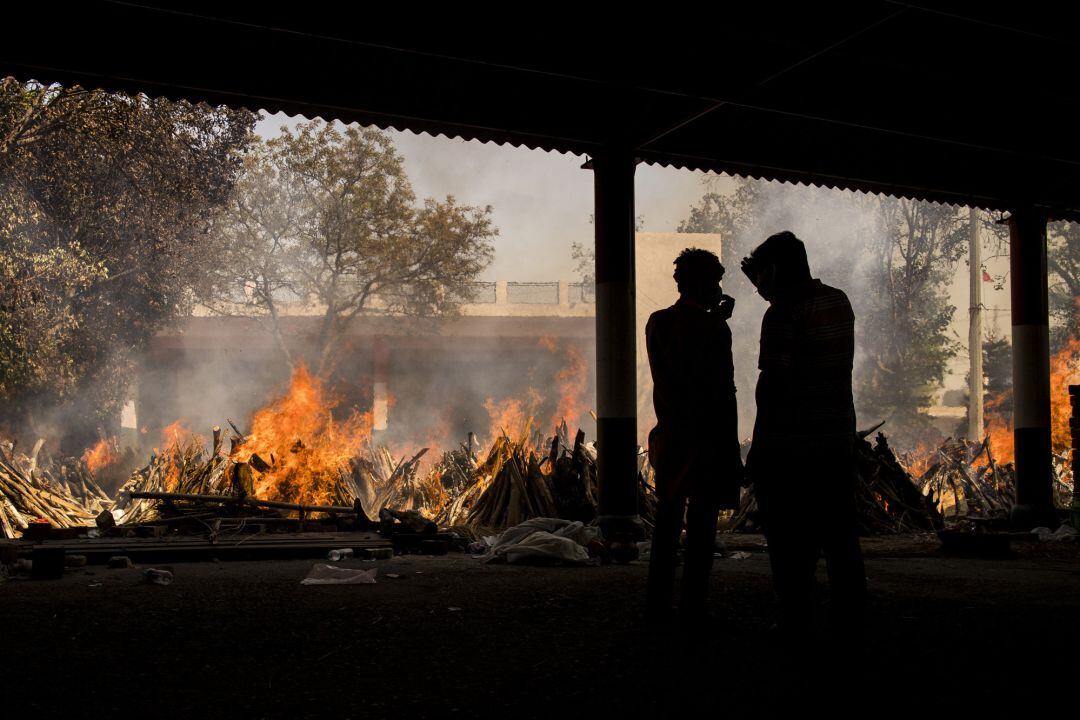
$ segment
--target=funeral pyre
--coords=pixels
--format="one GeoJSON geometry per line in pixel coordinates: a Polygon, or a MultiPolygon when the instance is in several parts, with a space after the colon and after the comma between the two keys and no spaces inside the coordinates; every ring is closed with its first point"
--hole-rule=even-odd
{"type": "MultiPolygon", "coordinates": [[[[61,528],[161,525],[187,531],[221,522],[253,520],[266,527],[305,527],[314,521],[373,521],[390,513],[441,526],[462,528],[469,536],[541,516],[591,522],[597,513],[596,448],[579,429],[574,435],[562,419],[582,414],[584,386],[573,372],[558,377],[558,413],[543,424],[556,430],[547,436],[537,422],[540,394],[485,404],[492,419],[485,438],[470,434],[450,450],[442,440],[393,450],[372,440],[372,413],[353,412],[335,419],[335,400],[319,379],[298,366],[287,391],[254,414],[244,430],[230,419],[225,430],[215,426],[205,437],[178,423],[165,429],[160,446],[112,497],[99,486],[98,472],[117,460],[116,442],[103,441],[80,457],[54,460],[44,456],[41,441],[27,455],[7,443],[0,446],[0,533],[8,539],[23,534],[36,523],[61,528]]],[[[981,443],[950,439],[932,451],[895,454],[883,433],[870,440],[879,426],[858,434],[857,453],[859,519],[865,534],[939,531],[948,521],[1007,517],[1014,496],[1015,477],[1011,462],[1011,437],[991,421],[989,436],[981,443]]],[[[1068,428],[1067,411],[1060,408],[1055,391],[1055,488],[1060,506],[1068,506],[1072,477],[1067,449],[1058,448],[1058,419],[1068,428]]],[[[648,528],[656,505],[652,473],[642,449],[639,455],[639,507],[648,528]]],[[[722,524],[729,530],[757,530],[753,488],[746,489],[740,508],[722,524]]]]}

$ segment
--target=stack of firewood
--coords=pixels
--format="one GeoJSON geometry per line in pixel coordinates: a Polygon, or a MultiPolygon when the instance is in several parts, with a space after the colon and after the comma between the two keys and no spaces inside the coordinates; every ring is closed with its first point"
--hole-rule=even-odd
{"type": "MultiPolygon", "coordinates": [[[[856,492],[857,517],[861,533],[866,535],[938,531],[943,527],[943,520],[932,495],[925,495],[896,457],[883,433],[878,433],[873,444],[866,439],[882,426],[858,432],[855,446],[856,492]]],[[[755,496],[751,487],[743,491],[740,507],[721,526],[724,531],[760,532],[762,528],[755,496]]]]}
{"type": "MultiPolygon", "coordinates": [[[[120,512],[117,522],[121,524],[137,524],[160,518],[159,501],[149,498],[132,497],[134,493],[228,494],[245,473],[235,468],[221,452],[221,436],[219,428],[214,427],[213,445],[209,455],[200,438],[195,435],[175,441],[163,451],[153,453],[147,465],[135,471],[120,489],[113,509],[120,512]]],[[[250,468],[245,463],[246,475],[250,479],[250,468]]]]}
{"type": "Polygon", "coordinates": [[[530,432],[525,432],[516,441],[504,434],[493,443],[486,458],[477,469],[474,477],[477,486],[484,489],[468,511],[468,522],[483,526],[500,528],[513,526],[533,517],[557,517],[557,508],[547,478],[541,470],[540,461],[534,447],[530,447],[530,432]]]}
{"type": "Polygon", "coordinates": [[[83,459],[71,457],[59,462],[58,467],[54,470],[47,467],[42,469],[43,475],[66,486],[71,496],[75,499],[90,513],[96,515],[105,510],[110,509],[113,505],[113,500],[101,486],[83,459]]]}
{"type": "Polygon", "coordinates": [[[355,492],[369,517],[378,517],[380,509],[389,508],[401,511],[417,511],[427,515],[433,515],[445,502],[446,493],[434,473],[422,474],[420,462],[430,448],[422,448],[409,459],[403,457],[395,461],[389,450],[383,446],[369,448],[369,457],[357,457],[352,460],[352,477],[359,479],[352,488],[346,488],[346,492],[355,492]]]}
{"type": "Polygon", "coordinates": [[[998,464],[994,459],[988,439],[980,443],[962,439],[949,438],[935,450],[929,466],[915,481],[927,496],[935,498],[942,514],[949,520],[970,515],[987,518],[1008,516],[1015,497],[1015,474],[1012,464],[998,464]]]}
{"type": "Polygon", "coordinates": [[[66,528],[92,525],[95,514],[92,508],[103,509],[107,499],[85,467],[78,474],[80,492],[85,488],[84,497],[76,497],[67,482],[57,479],[52,471],[38,467],[38,457],[44,441],[40,439],[29,456],[18,454],[10,443],[0,446],[0,536],[12,540],[34,522],[47,522],[51,527],[66,528]]]}
{"type": "Polygon", "coordinates": [[[857,477],[856,498],[859,525],[863,533],[870,535],[896,533],[935,532],[943,528],[943,520],[933,494],[925,494],[898,460],[884,434],[879,432],[873,445],[866,439],[874,430],[859,433],[855,451],[857,477]]]}

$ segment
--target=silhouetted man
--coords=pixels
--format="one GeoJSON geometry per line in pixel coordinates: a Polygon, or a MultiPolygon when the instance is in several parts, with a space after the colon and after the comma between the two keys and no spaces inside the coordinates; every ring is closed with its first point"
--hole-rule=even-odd
{"type": "Polygon", "coordinates": [[[747,468],[761,510],[779,605],[778,629],[786,636],[798,636],[810,630],[816,602],[815,575],[819,555],[826,557],[831,594],[831,616],[838,629],[845,631],[857,628],[865,598],[865,579],[856,525],[854,457],[855,418],[851,382],[854,348],[854,315],[846,294],[811,277],[804,244],[789,231],[771,236],[742,261],[743,270],[770,305],[762,320],[758,382],[756,390],[757,414],[747,468]]]}
{"type": "Polygon", "coordinates": [[[720,283],[724,270],[716,255],[703,249],[684,249],[675,261],[674,277],[681,297],[673,306],[652,314],[646,327],[646,341],[654,387],[654,403],[657,425],[649,434],[649,459],[656,472],[658,504],[649,570],[647,603],[650,616],[661,620],[671,612],[675,579],[677,545],[686,516],[686,548],[679,612],[685,619],[698,619],[704,614],[715,543],[718,509],[736,505],[742,472],[737,433],[737,416],[730,333],[727,323],[735,301],[722,293],[720,283]]]}

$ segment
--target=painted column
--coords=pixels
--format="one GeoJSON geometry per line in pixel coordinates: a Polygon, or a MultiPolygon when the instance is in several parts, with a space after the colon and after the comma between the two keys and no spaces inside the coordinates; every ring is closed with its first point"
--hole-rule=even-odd
{"type": "Polygon", "coordinates": [[[1052,495],[1049,330],[1046,225],[1046,212],[1031,208],[1014,210],[1008,221],[1010,240],[1011,315],[1012,321],[1015,463],[1017,482],[1017,496],[1012,515],[1013,525],[1025,529],[1042,525],[1056,526],[1052,495]]]}
{"type": "Polygon", "coordinates": [[[595,232],[597,430],[599,503],[599,521],[606,537],[614,538],[620,533],[640,534],[641,526],[637,506],[636,332],[635,316],[634,193],[635,158],[630,151],[603,152],[592,159],[591,167],[594,173],[595,201],[594,228],[595,232]]]}

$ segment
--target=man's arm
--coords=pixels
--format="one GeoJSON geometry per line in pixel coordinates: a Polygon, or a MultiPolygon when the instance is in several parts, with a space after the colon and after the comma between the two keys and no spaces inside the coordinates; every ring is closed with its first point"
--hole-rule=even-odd
{"type": "Polygon", "coordinates": [[[759,366],[760,372],[756,397],[758,405],[758,414],[755,426],[755,441],[761,432],[763,437],[775,437],[788,431],[792,413],[791,400],[793,393],[793,379],[794,359],[797,352],[795,345],[795,321],[790,309],[782,306],[773,305],[767,311],[763,319],[760,345],[759,366]]]}

